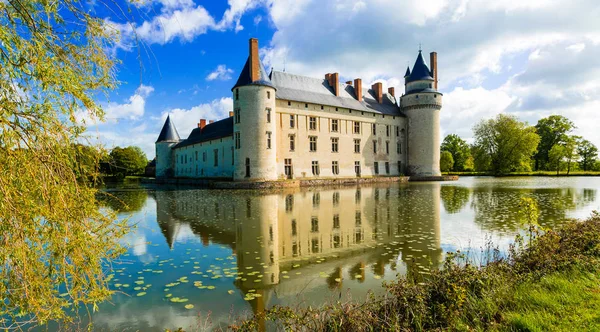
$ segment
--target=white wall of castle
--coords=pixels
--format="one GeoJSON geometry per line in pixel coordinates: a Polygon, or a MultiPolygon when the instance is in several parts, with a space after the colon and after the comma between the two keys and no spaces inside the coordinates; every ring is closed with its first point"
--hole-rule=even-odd
{"type": "Polygon", "coordinates": [[[408,119],[408,174],[422,176],[437,176],[441,175],[439,161],[440,163],[440,110],[442,103],[442,95],[439,93],[413,93],[402,96],[402,108],[408,119]]]}
{"type": "Polygon", "coordinates": [[[231,136],[221,138],[178,148],[171,151],[173,155],[174,175],[176,177],[200,178],[205,177],[216,177],[231,178],[233,175],[233,140],[231,136]]]}
{"type": "Polygon", "coordinates": [[[278,147],[277,160],[277,178],[286,178],[285,169],[286,159],[291,159],[293,171],[293,178],[300,179],[309,178],[356,177],[355,166],[356,161],[360,166],[361,176],[394,175],[399,175],[406,164],[406,140],[402,138],[406,129],[406,119],[400,116],[385,115],[315,104],[283,100],[277,100],[277,111],[276,118],[278,147]],[[311,151],[310,138],[315,136],[317,144],[316,151],[311,151]],[[313,174],[313,160],[319,163],[319,175],[313,174]],[[332,165],[336,161],[339,167],[339,174],[334,174],[332,165]],[[333,139],[337,139],[338,143],[337,152],[333,151],[333,139]],[[355,153],[355,140],[359,140],[360,151],[355,153]],[[355,133],[355,122],[360,127],[359,133],[355,133]],[[315,119],[315,128],[311,128],[311,118],[315,119]],[[292,151],[290,140],[294,136],[294,148],[292,151]],[[333,126],[337,119],[337,131],[333,126]],[[375,134],[372,128],[373,124],[376,128],[375,134]],[[386,163],[390,171],[386,173],[386,163]],[[292,115],[294,119],[292,128],[291,121],[292,115]],[[378,169],[377,175],[375,169],[376,162],[378,169]],[[373,146],[376,141],[376,152],[373,146]]]}
{"type": "Polygon", "coordinates": [[[173,160],[172,147],[178,142],[160,142],[155,144],[156,162],[156,177],[163,177],[167,176],[167,170],[173,168],[173,160]]]}

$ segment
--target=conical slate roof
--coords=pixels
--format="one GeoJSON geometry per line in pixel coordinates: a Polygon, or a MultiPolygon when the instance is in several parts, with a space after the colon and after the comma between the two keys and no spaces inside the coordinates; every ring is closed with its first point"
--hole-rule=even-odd
{"type": "Polygon", "coordinates": [[[169,116],[168,116],[165,122],[157,140],[156,143],[161,142],[167,141],[168,142],[176,142],[180,141],[180,138],[178,133],[174,125],[171,121],[169,116]]]}
{"type": "Polygon", "coordinates": [[[433,81],[433,76],[432,78],[431,73],[424,60],[420,50],[417,59],[415,63],[412,71],[407,79],[407,83],[420,80],[429,80],[433,81]]]}
{"type": "Polygon", "coordinates": [[[275,88],[264,68],[261,61],[259,59],[259,73],[260,75],[258,80],[254,81],[251,80],[250,69],[250,58],[249,56],[238,79],[232,90],[239,86],[252,85],[260,85],[267,86],[275,88]]]}
{"type": "Polygon", "coordinates": [[[407,66],[406,72],[404,76],[405,78],[410,76],[411,73],[410,70],[409,66],[407,66]]]}

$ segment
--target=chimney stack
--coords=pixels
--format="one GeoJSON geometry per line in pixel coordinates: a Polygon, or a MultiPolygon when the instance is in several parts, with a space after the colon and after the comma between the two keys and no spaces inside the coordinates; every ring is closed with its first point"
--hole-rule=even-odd
{"type": "Polygon", "coordinates": [[[373,83],[372,88],[374,94],[378,103],[382,103],[382,83],[380,82],[378,82],[374,84],[373,83]]]}
{"type": "Polygon", "coordinates": [[[233,111],[229,111],[229,117],[233,117],[234,116],[234,112],[233,111]]]}
{"type": "Polygon", "coordinates": [[[328,78],[328,82],[330,86],[334,89],[334,92],[336,96],[339,96],[339,74],[337,73],[331,73],[326,75],[326,78],[328,78]]]}
{"type": "Polygon", "coordinates": [[[431,52],[430,55],[430,62],[432,74],[434,81],[433,87],[437,90],[438,86],[438,81],[437,62],[437,52],[431,52]]]}
{"type": "Polygon", "coordinates": [[[346,84],[352,86],[352,81],[346,81],[346,84]]]}
{"type": "Polygon", "coordinates": [[[202,130],[206,125],[206,119],[200,119],[200,123],[198,123],[198,128],[200,128],[202,130]]]}
{"type": "Polygon", "coordinates": [[[393,87],[389,87],[388,89],[388,93],[392,96],[395,97],[395,88],[393,87]]]}
{"type": "Polygon", "coordinates": [[[249,42],[249,51],[250,73],[250,78],[252,82],[259,80],[260,74],[260,62],[258,52],[258,39],[252,37],[249,42]]]}
{"type": "Polygon", "coordinates": [[[210,124],[214,123],[215,121],[214,120],[210,120],[209,123],[210,124]]]}
{"type": "Polygon", "coordinates": [[[362,91],[362,81],[360,78],[356,78],[354,81],[354,89],[357,101],[361,102],[363,100],[362,91]]]}

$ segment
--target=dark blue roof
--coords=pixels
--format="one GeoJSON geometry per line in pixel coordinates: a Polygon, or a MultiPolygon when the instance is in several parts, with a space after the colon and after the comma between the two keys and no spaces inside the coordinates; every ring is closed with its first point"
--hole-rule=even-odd
{"type": "Polygon", "coordinates": [[[233,135],[233,117],[229,117],[215,122],[207,125],[203,128],[198,128],[193,129],[188,138],[173,147],[178,148],[207,141],[221,138],[231,136],[233,135]]]}
{"type": "Polygon", "coordinates": [[[412,71],[407,79],[407,83],[416,81],[421,80],[429,80],[434,81],[430,71],[425,62],[422,56],[421,50],[419,52],[417,59],[415,63],[412,71]]]}
{"type": "Polygon", "coordinates": [[[260,85],[267,86],[275,88],[270,79],[263,66],[261,61],[259,59],[259,73],[260,75],[258,80],[254,81],[251,80],[250,69],[250,58],[249,56],[238,79],[232,90],[239,86],[254,85],[260,85]]]}
{"type": "Polygon", "coordinates": [[[169,116],[168,116],[165,122],[157,140],[156,143],[165,141],[176,142],[180,140],[179,134],[178,133],[174,125],[171,121],[169,116]]]}
{"type": "Polygon", "coordinates": [[[409,76],[410,76],[411,72],[410,74],[410,69],[408,65],[404,76],[405,78],[409,76]]]}

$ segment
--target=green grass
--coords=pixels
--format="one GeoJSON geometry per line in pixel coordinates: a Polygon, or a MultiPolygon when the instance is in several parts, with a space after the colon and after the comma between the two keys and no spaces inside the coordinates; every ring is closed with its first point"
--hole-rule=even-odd
{"type": "MultiPolygon", "coordinates": [[[[533,171],[531,172],[513,172],[501,175],[499,176],[557,176],[557,175],[556,171],[533,171]]],[[[568,175],[565,171],[561,171],[558,176],[600,176],[600,171],[571,171],[568,175]]],[[[494,174],[487,172],[443,172],[443,175],[473,176],[493,176],[494,174]]]]}
{"type": "Polygon", "coordinates": [[[553,273],[543,277],[537,281],[528,281],[517,286],[515,291],[513,300],[509,303],[508,308],[503,314],[504,326],[499,330],[516,331],[600,331],[600,278],[596,272],[571,271],[553,273]]]}

